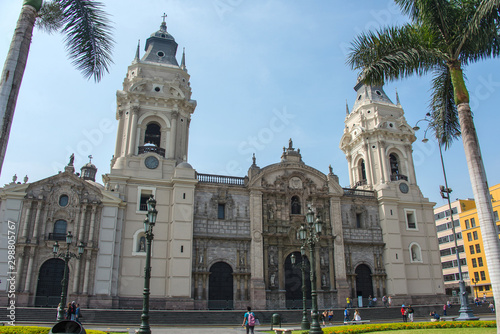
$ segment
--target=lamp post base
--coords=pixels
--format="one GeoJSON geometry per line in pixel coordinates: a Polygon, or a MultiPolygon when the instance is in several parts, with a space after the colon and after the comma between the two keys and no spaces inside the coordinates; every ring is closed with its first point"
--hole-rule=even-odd
{"type": "Polygon", "coordinates": [[[309,330],[310,328],[310,324],[308,320],[307,319],[303,319],[301,323],[301,330],[309,330]]]}

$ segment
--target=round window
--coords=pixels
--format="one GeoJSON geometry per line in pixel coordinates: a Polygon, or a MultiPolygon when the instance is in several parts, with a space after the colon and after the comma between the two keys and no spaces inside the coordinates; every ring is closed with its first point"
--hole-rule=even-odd
{"type": "Polygon", "coordinates": [[[382,95],[380,91],[378,90],[376,90],[376,94],[380,96],[382,95]]]}
{"type": "Polygon", "coordinates": [[[66,195],[61,195],[59,199],[59,204],[62,208],[63,207],[67,206],[69,201],[69,197],[66,195]]]}
{"type": "Polygon", "coordinates": [[[157,92],[161,91],[160,90],[160,87],[156,87],[153,89],[157,92]]]}
{"type": "Polygon", "coordinates": [[[158,57],[164,57],[165,55],[163,51],[158,51],[157,54],[158,57]]]}

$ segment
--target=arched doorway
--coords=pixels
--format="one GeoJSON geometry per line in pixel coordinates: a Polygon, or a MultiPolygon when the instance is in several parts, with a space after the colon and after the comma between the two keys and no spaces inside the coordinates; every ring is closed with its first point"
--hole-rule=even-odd
{"type": "Polygon", "coordinates": [[[309,309],[311,305],[311,295],[310,272],[310,265],[306,256],[302,257],[301,252],[294,252],[287,257],[285,261],[285,273],[286,307],[289,309],[301,309],[303,305],[302,278],[302,258],[305,262],[305,276],[306,298],[306,304],[309,309]],[[293,253],[296,258],[296,264],[292,266],[291,257],[293,253]]]}
{"type": "Polygon", "coordinates": [[[233,309],[233,271],[230,265],[224,262],[217,262],[211,266],[209,280],[209,292],[208,309],[233,309]]]}
{"type": "Polygon", "coordinates": [[[357,297],[362,296],[363,298],[363,305],[368,305],[367,302],[369,296],[374,296],[373,290],[372,277],[370,268],[366,264],[362,264],[357,266],[355,270],[356,278],[356,293],[357,297]]]}
{"type": "MultiPolygon", "coordinates": [[[[62,286],[62,281],[64,274],[64,268],[65,264],[63,260],[59,259],[50,259],[45,261],[40,268],[38,278],[35,302],[35,306],[53,307],[57,307],[60,301],[62,286]]],[[[68,270],[68,278],[69,276],[69,268],[68,270]]]]}

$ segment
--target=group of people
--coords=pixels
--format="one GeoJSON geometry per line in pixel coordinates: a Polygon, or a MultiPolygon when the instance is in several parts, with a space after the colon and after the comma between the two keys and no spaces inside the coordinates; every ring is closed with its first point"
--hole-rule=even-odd
{"type": "MultiPolygon", "coordinates": [[[[344,322],[349,322],[350,320],[350,312],[348,308],[346,307],[345,306],[344,313],[344,322]]],[[[355,321],[362,321],[360,313],[358,309],[355,309],[354,314],[352,320],[355,321]]]]}
{"type": "Polygon", "coordinates": [[[327,320],[329,324],[332,324],[333,322],[333,310],[329,309],[331,310],[325,310],[321,315],[321,319],[323,323],[323,326],[326,326],[326,322],[327,320]]]}
{"type": "Polygon", "coordinates": [[[401,311],[403,322],[413,322],[414,318],[413,317],[414,313],[414,309],[410,306],[412,305],[405,306],[404,303],[401,308],[401,311]]]}
{"type": "Polygon", "coordinates": [[[65,320],[69,320],[78,322],[79,323],[82,316],[81,313],[80,309],[80,305],[74,301],[71,302],[69,302],[65,308],[63,308],[60,302],[57,309],[57,312],[58,316],[61,309],[63,310],[65,320]]]}
{"type": "Polygon", "coordinates": [[[385,296],[385,294],[382,298],[383,303],[384,307],[391,307],[392,305],[392,297],[390,296],[385,296]]]}

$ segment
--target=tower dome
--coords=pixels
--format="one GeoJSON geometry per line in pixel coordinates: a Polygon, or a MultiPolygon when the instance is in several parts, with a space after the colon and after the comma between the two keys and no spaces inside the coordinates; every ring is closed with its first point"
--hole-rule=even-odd
{"type": "Polygon", "coordinates": [[[146,41],[145,49],[146,53],[141,60],[146,62],[150,62],[164,64],[168,65],[179,66],[177,61],[175,57],[178,45],[175,41],[174,37],[167,32],[167,28],[165,20],[166,14],[162,17],[164,18],[159,30],[153,33],[146,41]]]}
{"type": "Polygon", "coordinates": [[[81,168],[81,178],[85,180],[89,180],[95,182],[95,178],[97,171],[97,167],[93,164],[91,162],[92,156],[90,155],[89,157],[90,161],[81,168]]]}

